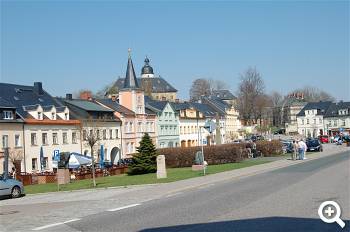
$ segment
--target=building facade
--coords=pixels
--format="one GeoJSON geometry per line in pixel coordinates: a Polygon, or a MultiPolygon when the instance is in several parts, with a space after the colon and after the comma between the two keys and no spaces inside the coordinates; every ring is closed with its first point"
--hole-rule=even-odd
{"type": "Polygon", "coordinates": [[[298,134],[302,135],[306,137],[317,137],[317,136],[325,134],[324,117],[326,113],[326,112],[332,104],[332,102],[312,102],[307,104],[306,104],[304,108],[297,114],[298,134]]]}
{"type": "Polygon", "coordinates": [[[338,134],[349,135],[350,133],[350,102],[341,102],[343,101],[336,103],[332,103],[328,110],[326,112],[324,119],[324,125],[326,134],[331,135],[340,135],[338,134]]]}
{"type": "Polygon", "coordinates": [[[23,125],[24,125],[23,121],[16,112],[16,107],[0,97],[0,136],[1,140],[0,147],[0,173],[3,173],[4,169],[4,154],[5,148],[9,148],[9,170],[11,170],[13,166],[16,166],[17,171],[21,171],[21,164],[24,157],[23,132],[23,125]]]}
{"type": "Polygon", "coordinates": [[[147,100],[146,107],[156,112],[157,116],[156,126],[157,128],[157,148],[178,147],[179,145],[179,115],[170,103],[166,101],[159,101],[147,100]]]}

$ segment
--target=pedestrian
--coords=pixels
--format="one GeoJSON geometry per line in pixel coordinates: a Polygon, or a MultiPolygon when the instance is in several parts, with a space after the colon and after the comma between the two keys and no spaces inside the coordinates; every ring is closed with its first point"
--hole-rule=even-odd
{"type": "Polygon", "coordinates": [[[299,139],[298,146],[298,152],[299,160],[303,160],[303,150],[304,148],[302,138],[300,141],[299,139]]]}
{"type": "Polygon", "coordinates": [[[292,160],[296,160],[297,158],[298,148],[298,144],[294,139],[293,141],[293,145],[292,143],[293,148],[292,155],[292,160]]]}
{"type": "Polygon", "coordinates": [[[303,147],[303,160],[304,160],[308,159],[306,157],[307,148],[307,145],[302,139],[303,147]]]}
{"type": "Polygon", "coordinates": [[[252,150],[253,158],[256,158],[257,157],[256,150],[256,144],[254,141],[252,144],[252,150]]]}
{"type": "Polygon", "coordinates": [[[251,146],[249,142],[246,144],[246,149],[248,154],[248,158],[252,158],[251,146]]]}

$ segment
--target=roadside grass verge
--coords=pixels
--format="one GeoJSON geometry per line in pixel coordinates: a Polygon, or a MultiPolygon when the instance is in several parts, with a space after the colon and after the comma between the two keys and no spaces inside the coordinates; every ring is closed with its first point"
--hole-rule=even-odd
{"type": "MultiPolygon", "coordinates": [[[[96,178],[96,188],[103,188],[119,186],[162,183],[172,182],[196,177],[203,176],[203,171],[192,171],[190,166],[185,168],[171,168],[167,169],[167,178],[158,180],[155,173],[141,175],[129,176],[125,174],[105,177],[96,178]]],[[[207,167],[206,174],[208,175],[226,171],[228,171],[256,165],[267,163],[272,161],[266,160],[255,159],[251,159],[236,163],[231,163],[216,165],[211,165],[207,167]]],[[[25,193],[30,194],[50,192],[58,191],[58,187],[56,183],[50,183],[46,184],[41,184],[31,185],[25,186],[25,193]]],[[[74,181],[71,183],[59,186],[60,191],[67,191],[93,188],[91,179],[84,180],[74,181]]]]}

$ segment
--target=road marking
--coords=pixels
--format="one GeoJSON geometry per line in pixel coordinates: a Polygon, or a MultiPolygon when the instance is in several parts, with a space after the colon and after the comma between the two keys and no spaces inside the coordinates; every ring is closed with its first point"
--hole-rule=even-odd
{"type": "Polygon", "coordinates": [[[119,207],[114,209],[110,209],[106,211],[112,212],[121,210],[137,206],[142,205],[140,204],[130,204],[132,205],[126,205],[128,206],[119,207]]]}
{"type": "Polygon", "coordinates": [[[172,193],[165,196],[167,198],[175,196],[182,194],[184,193],[182,192],[174,192],[176,193],[172,193]]]}
{"type": "Polygon", "coordinates": [[[45,229],[56,226],[61,225],[72,222],[80,220],[81,219],[76,218],[78,219],[73,219],[63,222],[55,223],[39,227],[32,229],[34,231],[42,230],[45,229]]]}

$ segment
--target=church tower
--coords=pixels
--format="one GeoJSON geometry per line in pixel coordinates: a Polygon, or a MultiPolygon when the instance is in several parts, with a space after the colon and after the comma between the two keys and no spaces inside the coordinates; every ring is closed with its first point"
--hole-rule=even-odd
{"type": "Polygon", "coordinates": [[[128,61],[125,79],[124,80],[124,84],[122,89],[120,89],[119,94],[119,104],[133,111],[137,114],[145,114],[144,95],[144,93],[141,88],[140,88],[136,78],[132,60],[131,57],[131,49],[128,49],[128,61]]]}
{"type": "Polygon", "coordinates": [[[154,76],[153,68],[149,65],[150,60],[149,60],[147,56],[146,57],[144,61],[145,63],[141,71],[141,78],[145,78],[149,77],[153,78],[154,76]]]}

